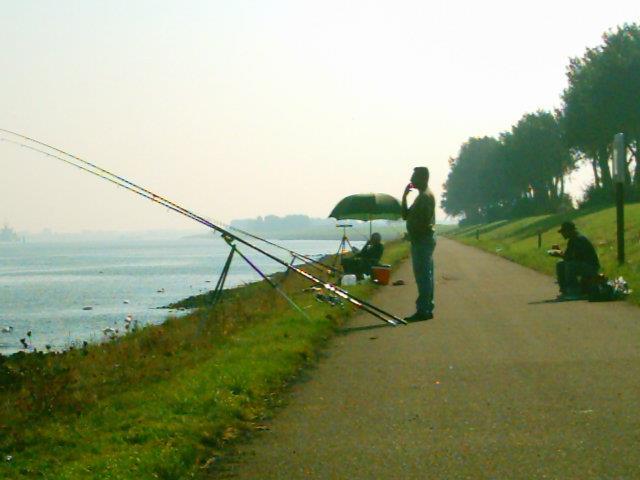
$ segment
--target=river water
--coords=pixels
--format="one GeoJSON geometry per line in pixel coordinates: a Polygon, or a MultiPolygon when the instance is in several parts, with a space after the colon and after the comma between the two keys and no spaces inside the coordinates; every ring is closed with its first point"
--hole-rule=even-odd
{"type": "MultiPolygon", "coordinates": [[[[31,330],[31,346],[42,350],[47,344],[56,350],[85,340],[97,341],[103,338],[103,330],[108,327],[124,330],[124,318],[129,315],[142,324],[162,322],[170,312],[156,308],[213,289],[230,248],[220,239],[192,238],[171,240],[136,240],[30,243],[0,243],[0,328],[13,327],[11,332],[0,332],[0,354],[9,354],[22,349],[20,341],[31,330]]],[[[320,255],[335,252],[339,242],[324,240],[277,241],[288,248],[307,255],[320,255]]],[[[225,285],[229,287],[260,279],[258,275],[241,259],[235,257],[225,285]]],[[[267,274],[282,270],[281,265],[243,246],[242,251],[267,274]]],[[[290,262],[288,254],[272,247],[264,248],[290,262]]]]}

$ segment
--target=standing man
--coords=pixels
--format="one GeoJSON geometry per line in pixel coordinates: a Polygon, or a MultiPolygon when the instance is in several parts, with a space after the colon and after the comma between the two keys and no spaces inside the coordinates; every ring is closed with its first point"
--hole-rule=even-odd
{"type": "Polygon", "coordinates": [[[418,289],[418,297],[416,301],[416,313],[404,319],[408,321],[428,320],[433,318],[434,275],[433,254],[436,244],[434,235],[435,215],[435,199],[432,192],[428,189],[429,171],[427,167],[416,167],[409,183],[405,189],[402,199],[402,209],[411,245],[411,253],[413,269],[418,289]],[[414,188],[418,190],[418,195],[411,206],[407,207],[407,194],[414,188]]]}

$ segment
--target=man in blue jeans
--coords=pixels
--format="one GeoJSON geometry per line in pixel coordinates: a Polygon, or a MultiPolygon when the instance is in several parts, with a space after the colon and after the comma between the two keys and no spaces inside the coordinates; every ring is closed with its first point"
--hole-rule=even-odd
{"type": "Polygon", "coordinates": [[[416,301],[416,313],[404,319],[408,321],[417,321],[433,319],[434,301],[434,277],[433,254],[436,242],[434,233],[435,219],[435,199],[433,193],[428,189],[429,171],[426,167],[416,167],[409,183],[405,189],[402,199],[403,218],[406,222],[407,231],[411,242],[411,253],[413,269],[418,289],[418,297],[416,301]],[[418,195],[410,207],[407,206],[407,197],[410,190],[414,188],[418,190],[418,195]]]}

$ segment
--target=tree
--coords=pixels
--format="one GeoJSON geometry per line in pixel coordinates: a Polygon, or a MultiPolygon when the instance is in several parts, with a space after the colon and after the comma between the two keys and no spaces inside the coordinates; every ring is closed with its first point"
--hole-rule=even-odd
{"type": "Polygon", "coordinates": [[[558,120],[551,112],[540,111],[524,115],[511,131],[502,133],[499,140],[491,137],[471,138],[463,144],[457,157],[449,161],[451,169],[444,187],[442,206],[447,213],[454,216],[463,215],[469,222],[489,221],[534,213],[553,212],[563,205],[570,204],[570,198],[564,193],[564,178],[575,166],[575,160],[566,145],[558,120]]]}
{"type": "Polygon", "coordinates": [[[640,26],[635,24],[626,24],[613,32],[604,33],[602,45],[588,49],[582,57],[571,59],[567,70],[568,86],[564,91],[562,97],[563,102],[561,123],[569,146],[578,150],[594,162],[595,183],[609,190],[612,183],[608,161],[614,134],[623,132],[632,153],[629,165],[635,161],[635,170],[632,177],[627,171],[627,182],[636,184],[636,188],[640,188],[640,161],[638,157],[638,148],[640,137],[640,26]]]}
{"type": "Polygon", "coordinates": [[[493,210],[498,209],[505,197],[503,176],[505,171],[500,164],[500,142],[493,137],[483,137],[481,138],[471,138],[462,145],[457,158],[449,160],[451,169],[444,187],[442,206],[446,213],[454,216],[463,215],[470,221],[478,221],[486,219],[488,213],[493,210]]]}
{"type": "Polygon", "coordinates": [[[509,182],[518,190],[525,195],[530,194],[537,205],[537,210],[541,212],[554,211],[562,200],[564,196],[564,181],[565,175],[575,168],[575,162],[563,137],[561,128],[555,116],[549,112],[539,111],[535,113],[524,115],[508,134],[503,134],[501,139],[504,146],[509,182]]]}

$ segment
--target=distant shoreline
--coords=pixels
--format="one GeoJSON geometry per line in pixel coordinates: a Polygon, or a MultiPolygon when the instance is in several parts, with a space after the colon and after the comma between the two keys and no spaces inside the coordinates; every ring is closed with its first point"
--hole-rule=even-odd
{"type": "MultiPolygon", "coordinates": [[[[304,229],[286,230],[250,230],[251,234],[271,240],[291,241],[292,240],[334,240],[339,243],[343,233],[343,229],[336,226],[330,227],[316,227],[304,229]]],[[[406,231],[404,224],[389,225],[377,224],[374,222],[372,226],[372,232],[377,232],[381,234],[383,241],[387,242],[401,238],[405,235],[406,231]]],[[[368,223],[356,223],[346,229],[346,235],[352,241],[367,241],[369,237],[369,227],[368,223]]],[[[455,228],[457,225],[441,224],[436,224],[436,231],[438,233],[455,228]]],[[[205,233],[182,237],[186,239],[196,239],[211,238],[213,233],[205,233]]],[[[349,220],[344,222],[349,224],[349,220]]]]}
{"type": "MultiPolygon", "coordinates": [[[[291,241],[292,240],[334,240],[339,243],[343,233],[342,229],[335,228],[322,228],[305,230],[287,231],[250,231],[251,234],[271,240],[291,241]]],[[[404,228],[400,229],[393,229],[389,227],[374,228],[373,231],[381,234],[384,241],[387,241],[399,238],[404,234],[404,228]]],[[[369,236],[369,230],[367,226],[366,228],[348,228],[346,231],[347,236],[353,241],[366,241],[369,236]]],[[[211,234],[207,233],[183,237],[186,239],[197,239],[210,238],[211,234]]],[[[237,235],[242,237],[242,233],[237,235]]]]}

